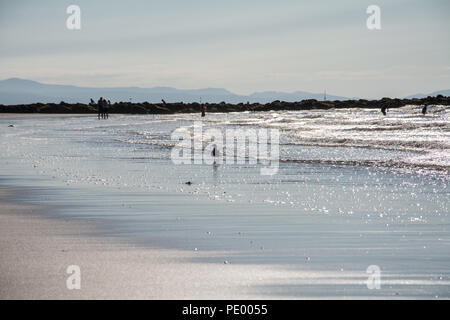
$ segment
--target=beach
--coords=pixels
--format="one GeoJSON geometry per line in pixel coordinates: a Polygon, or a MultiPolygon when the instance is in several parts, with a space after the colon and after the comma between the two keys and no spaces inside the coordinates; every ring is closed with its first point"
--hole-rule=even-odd
{"type": "Polygon", "coordinates": [[[448,115],[444,108],[436,106],[428,119],[411,116],[415,107],[392,111],[393,117],[380,119],[377,110],[355,110],[292,112],[237,113],[208,115],[203,122],[204,128],[276,128],[281,130],[279,171],[275,176],[261,176],[261,164],[223,165],[192,164],[176,165],[171,160],[171,151],[176,144],[170,134],[176,129],[191,130],[198,116],[190,114],[170,115],[114,115],[108,120],[98,120],[93,115],[0,115],[1,176],[0,242],[1,250],[0,279],[0,298],[5,299],[267,299],[448,299],[450,295],[450,249],[448,170],[448,115]],[[81,290],[67,290],[67,266],[76,265],[81,269],[81,290]],[[381,288],[371,290],[367,284],[369,266],[378,266],[381,271],[381,288]]]}
{"type": "MultiPolygon", "coordinates": [[[[330,277],[335,284],[345,285],[355,281],[354,276],[363,285],[365,277],[360,274],[348,274],[332,272],[316,272],[309,270],[280,270],[276,268],[250,265],[233,265],[226,261],[221,262],[223,252],[210,252],[206,253],[146,248],[113,238],[86,236],[86,232],[97,232],[91,223],[47,218],[45,214],[46,209],[28,205],[20,205],[7,202],[17,190],[1,187],[0,192],[0,203],[2,208],[0,216],[0,249],[2,256],[0,267],[0,298],[8,300],[38,300],[55,299],[71,300],[88,299],[92,300],[107,299],[154,299],[158,300],[191,299],[205,300],[224,299],[296,299],[296,295],[277,295],[277,289],[254,290],[258,287],[281,285],[315,286],[329,285],[330,277]],[[67,286],[68,273],[67,268],[75,264],[81,267],[81,286],[79,290],[69,290],[67,286]],[[201,263],[192,261],[201,258],[216,259],[217,263],[201,263]]],[[[335,295],[328,296],[319,290],[316,296],[302,297],[309,298],[336,299],[335,295]]]]}
{"type": "Polygon", "coordinates": [[[0,249],[2,257],[0,265],[0,299],[197,299],[233,299],[237,295],[241,298],[249,299],[266,298],[251,291],[248,287],[256,282],[262,282],[260,277],[275,276],[268,270],[260,269],[258,275],[254,274],[254,268],[216,264],[200,264],[187,261],[193,258],[193,254],[185,251],[143,248],[112,238],[95,238],[82,235],[94,227],[89,223],[45,218],[45,209],[34,206],[21,205],[4,202],[14,193],[9,189],[1,188],[0,241],[0,249]],[[68,276],[67,267],[75,264],[80,266],[81,274],[81,290],[68,290],[66,283],[68,276]]]}
{"type": "Polygon", "coordinates": [[[15,300],[149,300],[146,310],[171,318],[276,317],[282,313],[305,315],[302,300],[372,300],[450,300],[450,46],[448,41],[450,1],[437,0],[409,2],[381,0],[374,4],[351,1],[133,1],[76,1],[0,1],[0,300],[15,300]]]}

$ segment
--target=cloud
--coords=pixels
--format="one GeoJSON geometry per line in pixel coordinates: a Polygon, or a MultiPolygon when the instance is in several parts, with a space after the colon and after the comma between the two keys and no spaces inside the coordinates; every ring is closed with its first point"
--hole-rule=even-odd
{"type": "Polygon", "coordinates": [[[65,27],[65,7],[67,3],[44,0],[40,2],[19,0],[0,4],[0,69],[3,76],[54,80],[60,83],[83,85],[133,86],[216,87],[224,87],[238,93],[266,90],[292,91],[299,90],[322,92],[324,88],[336,88],[335,93],[348,96],[381,95],[395,88],[398,92],[423,91],[450,87],[450,80],[447,76],[450,45],[447,40],[450,23],[442,10],[450,6],[442,1],[379,1],[382,11],[382,31],[370,32],[366,27],[366,4],[347,0],[318,2],[261,0],[238,1],[200,0],[191,1],[171,0],[165,2],[133,0],[133,6],[120,2],[79,0],[82,11],[82,31],[68,31],[65,27]]]}

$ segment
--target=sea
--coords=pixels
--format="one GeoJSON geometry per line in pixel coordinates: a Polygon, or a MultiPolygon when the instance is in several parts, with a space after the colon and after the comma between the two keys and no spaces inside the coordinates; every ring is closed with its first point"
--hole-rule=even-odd
{"type": "Polygon", "coordinates": [[[0,184],[25,191],[15,200],[48,207],[46,215],[55,219],[83,220],[102,227],[88,236],[116,237],[143,247],[193,251],[193,261],[267,266],[276,270],[305,270],[305,279],[293,279],[254,288],[268,297],[311,298],[315,297],[445,299],[450,297],[450,108],[437,105],[428,107],[428,114],[422,115],[420,106],[408,106],[389,110],[385,117],[376,109],[346,109],[221,113],[157,115],[131,115],[111,114],[109,119],[98,119],[96,115],[12,115],[0,118],[0,184]],[[211,139],[194,134],[199,125],[205,133],[212,129],[226,137],[226,132],[278,132],[278,139],[250,141],[233,149],[218,145],[214,162],[194,161],[195,153],[210,152],[211,139]],[[269,160],[252,156],[251,147],[259,149],[264,142],[267,150],[274,150],[272,165],[276,165],[276,171],[269,175],[261,174],[269,160]],[[374,269],[381,278],[380,286],[375,288],[369,284],[374,269]],[[197,143],[186,146],[175,133],[183,133],[197,143]],[[173,159],[181,151],[188,161],[180,163],[173,159]],[[198,251],[215,253],[197,259],[194,253],[198,251]],[[235,161],[220,161],[230,155],[235,161]]]}

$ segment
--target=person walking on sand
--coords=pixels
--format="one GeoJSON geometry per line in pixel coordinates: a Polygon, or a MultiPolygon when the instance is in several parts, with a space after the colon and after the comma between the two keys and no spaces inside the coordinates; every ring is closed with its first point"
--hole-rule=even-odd
{"type": "Polygon", "coordinates": [[[101,116],[103,119],[104,114],[103,113],[103,99],[101,96],[100,99],[98,101],[98,118],[100,121],[101,116]]]}
{"type": "Polygon", "coordinates": [[[108,100],[109,101],[104,100],[103,107],[103,111],[104,113],[103,117],[104,119],[108,119],[109,117],[109,111],[110,101],[108,100]]]}

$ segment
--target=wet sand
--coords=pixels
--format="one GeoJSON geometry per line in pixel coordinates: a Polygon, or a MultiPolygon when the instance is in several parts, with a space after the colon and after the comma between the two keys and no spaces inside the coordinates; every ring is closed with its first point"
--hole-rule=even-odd
{"type": "MultiPolygon", "coordinates": [[[[194,254],[184,251],[141,248],[109,238],[95,237],[80,235],[93,227],[84,222],[47,218],[42,215],[46,209],[33,206],[10,203],[12,192],[2,187],[0,191],[0,299],[226,299],[241,298],[246,299],[263,298],[250,290],[248,286],[270,272],[269,270],[256,272],[255,267],[187,262],[194,254]],[[65,282],[69,276],[66,272],[68,265],[79,265],[81,272],[81,290],[68,290],[65,282]]],[[[194,255],[201,255],[201,251],[194,255]]]]}
{"type": "MultiPolygon", "coordinates": [[[[0,186],[0,300],[15,299],[44,299],[169,299],[229,300],[238,299],[385,299],[404,299],[405,295],[396,293],[392,290],[365,290],[366,294],[361,294],[361,288],[366,286],[367,274],[343,271],[336,272],[313,270],[306,268],[283,268],[268,265],[264,266],[227,263],[198,263],[199,259],[224,256],[224,252],[185,251],[140,247],[115,238],[85,236],[86,232],[95,231],[95,226],[83,221],[50,218],[45,216],[46,208],[10,202],[15,191],[0,186]],[[69,265],[79,265],[81,272],[81,290],[68,290],[66,283],[69,276],[66,272],[69,265]],[[336,289],[333,293],[323,289],[331,286],[336,289]],[[285,286],[291,287],[291,294],[286,294],[285,286]]],[[[403,281],[394,280],[382,282],[398,287],[403,281]]],[[[406,281],[411,285],[415,281],[406,281]]]]}
{"type": "MultiPolygon", "coordinates": [[[[386,292],[377,292],[365,289],[366,295],[361,295],[360,288],[365,287],[366,273],[336,272],[313,270],[306,268],[283,268],[273,265],[235,264],[231,261],[218,261],[226,254],[232,256],[234,252],[208,252],[140,247],[121,238],[95,237],[85,236],[90,232],[99,233],[95,226],[85,221],[46,217],[46,208],[10,202],[17,190],[0,187],[0,299],[32,299],[68,299],[197,299],[201,300],[266,299],[386,299],[386,292]],[[68,290],[66,282],[69,276],[66,269],[72,265],[79,265],[81,273],[81,290],[68,290]],[[336,288],[336,292],[327,292],[322,289],[331,285],[336,288]],[[199,262],[199,260],[215,258],[216,262],[199,262]],[[291,286],[291,294],[286,294],[285,286],[291,286]]],[[[402,298],[388,294],[391,299],[402,298]]]]}
{"type": "Polygon", "coordinates": [[[75,117],[73,116],[80,117],[97,117],[97,114],[55,114],[35,113],[0,113],[0,119],[18,118],[37,117],[75,117]]]}

